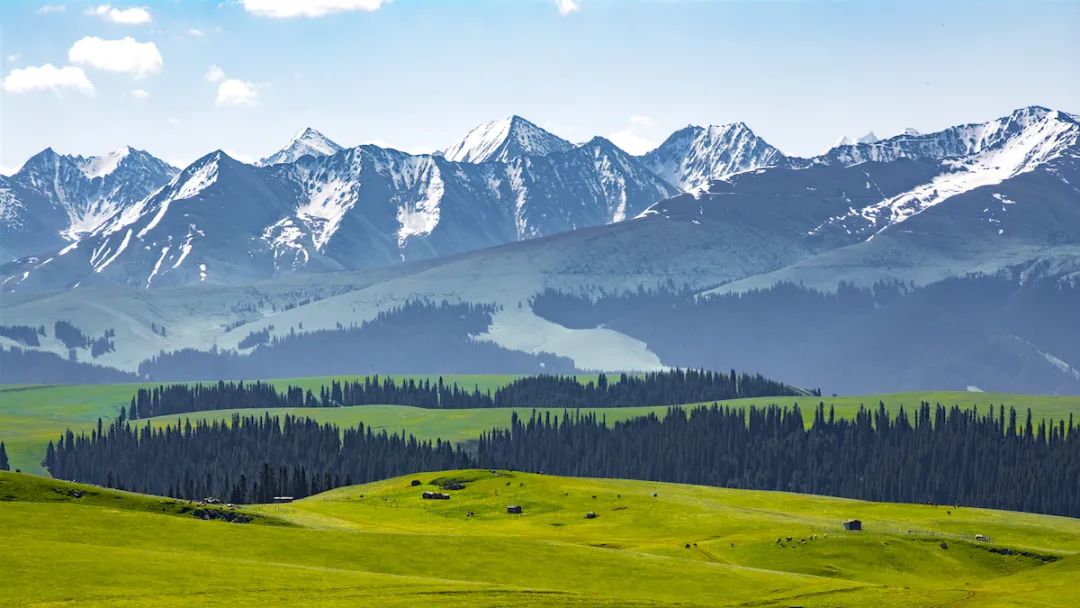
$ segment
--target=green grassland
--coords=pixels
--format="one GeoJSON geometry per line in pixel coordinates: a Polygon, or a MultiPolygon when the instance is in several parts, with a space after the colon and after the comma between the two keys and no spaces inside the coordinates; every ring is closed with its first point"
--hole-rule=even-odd
{"type": "MultiPolygon", "coordinates": [[[[6,443],[12,465],[29,472],[42,472],[39,464],[46,444],[68,428],[78,431],[91,428],[99,417],[110,420],[122,406],[126,406],[137,389],[155,384],[133,384],[41,386],[0,386],[0,440],[6,443]]],[[[508,424],[512,410],[527,416],[530,408],[506,408],[451,410],[430,410],[412,407],[379,405],[332,408],[306,408],[202,412],[182,416],[191,419],[227,419],[236,411],[246,416],[267,411],[278,414],[289,413],[346,426],[354,426],[359,423],[394,432],[404,431],[426,439],[438,438],[458,442],[475,439],[481,431],[508,424]]],[[[839,416],[851,416],[863,404],[874,408],[880,400],[894,413],[901,407],[911,409],[923,401],[965,407],[1012,406],[1022,411],[1031,408],[1035,417],[1059,420],[1074,413],[1080,416],[1080,396],[1035,396],[994,393],[948,392],[938,391],[839,397],[781,397],[741,399],[723,402],[732,405],[800,404],[807,412],[806,421],[812,421],[808,411],[820,401],[835,408],[839,416]]],[[[445,377],[446,381],[483,390],[493,390],[513,380],[514,376],[473,375],[445,377]]],[[[663,415],[666,406],[605,408],[595,410],[611,423],[651,412],[663,415]]],[[[280,386],[291,384],[316,390],[332,378],[304,378],[270,381],[280,386]]],[[[156,425],[176,421],[176,415],[155,420],[156,425]]],[[[431,376],[394,376],[398,378],[435,378],[431,376]]],[[[563,408],[548,408],[550,412],[561,413],[563,408]]],[[[334,378],[350,380],[362,376],[334,378]]]]}
{"type": "Polygon", "coordinates": [[[336,490],[289,504],[242,507],[240,511],[256,518],[251,525],[199,520],[175,508],[180,502],[0,472],[0,605],[9,606],[442,606],[955,606],[959,607],[1074,606],[1080,602],[1080,520],[978,509],[876,503],[823,497],[637,481],[566,478],[510,472],[460,471],[420,474],[336,490]],[[446,501],[421,500],[420,493],[450,479],[466,484],[446,501]],[[839,524],[852,516],[863,520],[864,532],[845,532],[839,524]],[[506,514],[507,504],[521,504],[523,515],[506,514]],[[975,542],[974,534],[989,535],[990,543],[975,542]]]}

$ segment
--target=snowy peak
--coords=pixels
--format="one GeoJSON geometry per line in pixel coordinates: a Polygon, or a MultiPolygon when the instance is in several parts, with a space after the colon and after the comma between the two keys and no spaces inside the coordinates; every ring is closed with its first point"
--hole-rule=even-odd
{"type": "Polygon", "coordinates": [[[886,139],[871,141],[841,142],[825,154],[815,158],[813,163],[851,165],[869,161],[888,162],[903,158],[915,160],[937,160],[963,157],[979,153],[1000,145],[1019,135],[1031,126],[1049,120],[1075,123],[1074,119],[1067,114],[1038,106],[1019,108],[1006,116],[987,122],[954,126],[938,132],[922,134],[913,129],[906,129],[904,133],[886,139]]]}
{"type": "Polygon", "coordinates": [[[656,149],[646,154],[643,158],[651,170],[673,186],[685,191],[693,191],[708,187],[711,181],[724,178],[736,173],[781,164],[785,158],[782,153],[759,137],[742,122],[723,125],[712,125],[706,128],[691,125],[674,133],[656,149]]]}
{"type": "Polygon", "coordinates": [[[132,150],[130,147],[125,147],[102,156],[82,158],[84,157],[76,157],[73,159],[87,178],[91,179],[102,178],[113,173],[120,165],[132,150]]]}
{"type": "Polygon", "coordinates": [[[298,132],[290,141],[287,146],[275,153],[258,161],[257,166],[267,166],[293,162],[305,156],[321,157],[332,155],[343,149],[340,145],[331,140],[318,131],[309,127],[298,132]]]}
{"type": "MultiPolygon", "coordinates": [[[[22,226],[34,226],[43,238],[33,238],[34,244],[58,238],[66,242],[74,241],[97,229],[115,216],[144,199],[170,181],[178,173],[175,168],[145,152],[125,147],[107,155],[86,157],[59,154],[49,147],[31,158],[10,179],[13,196],[32,203],[21,205],[22,213],[33,214],[35,218],[20,218],[17,223],[22,226]]],[[[12,233],[4,236],[18,242],[20,235],[12,233]]]]}
{"type": "MultiPolygon", "coordinates": [[[[861,144],[872,144],[881,140],[872,130],[866,134],[860,137],[854,138],[847,136],[843,136],[834,143],[833,147],[854,145],[861,144]]],[[[914,130],[905,130],[905,134],[917,134],[917,132],[912,133],[908,132],[914,130]]]]}
{"type": "Polygon", "coordinates": [[[849,234],[862,234],[869,240],[881,232],[949,199],[982,187],[997,185],[1016,176],[1033,171],[1051,161],[1064,156],[1080,157],[1080,124],[1068,114],[1035,107],[1018,110],[1006,117],[986,123],[955,127],[939,133],[916,136],[900,136],[879,143],[890,146],[881,150],[876,146],[859,146],[853,150],[882,151],[883,159],[889,159],[891,154],[931,152],[941,154],[938,173],[930,181],[862,209],[852,209],[848,213],[832,218],[813,232],[830,227],[840,227],[849,234]],[[905,146],[912,141],[930,145],[920,148],[905,146]],[[966,154],[945,154],[958,149],[972,150],[966,154]]]}
{"type": "Polygon", "coordinates": [[[448,148],[443,155],[446,159],[456,162],[480,163],[493,161],[506,162],[525,156],[543,156],[556,152],[566,151],[573,147],[571,143],[541,128],[520,116],[515,115],[510,117],[480,125],[468,133],[464,139],[448,148]]]}
{"type": "MultiPolygon", "coordinates": [[[[78,170],[86,180],[103,179],[122,169],[139,172],[144,171],[160,174],[174,174],[178,171],[167,163],[142,150],[138,150],[129,145],[99,156],[63,155],[58,153],[50,147],[29,158],[15,175],[40,175],[44,173],[73,168],[78,170]]],[[[129,175],[117,176],[125,180],[129,175]]]]}

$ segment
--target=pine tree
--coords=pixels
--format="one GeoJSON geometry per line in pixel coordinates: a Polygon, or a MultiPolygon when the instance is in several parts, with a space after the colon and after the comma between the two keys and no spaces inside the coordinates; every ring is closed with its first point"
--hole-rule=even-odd
{"type": "Polygon", "coordinates": [[[4,442],[0,442],[0,471],[10,471],[10,465],[7,454],[6,449],[4,442]]]}

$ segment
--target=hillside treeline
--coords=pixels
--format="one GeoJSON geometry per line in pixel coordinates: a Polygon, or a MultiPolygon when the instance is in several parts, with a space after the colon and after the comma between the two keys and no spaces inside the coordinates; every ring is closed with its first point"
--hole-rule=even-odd
{"type": "Polygon", "coordinates": [[[306,330],[301,326],[276,336],[249,334],[243,338],[244,346],[254,346],[249,353],[212,349],[208,351],[189,349],[162,353],[139,364],[138,375],[159,382],[205,380],[367,374],[405,369],[412,373],[470,373],[478,370],[498,374],[527,374],[543,371],[569,373],[575,370],[572,360],[544,352],[533,354],[510,350],[493,343],[473,339],[489,329],[495,306],[409,301],[402,305],[379,313],[375,318],[356,325],[339,325],[332,329],[306,330]]]}
{"type": "MultiPolygon", "coordinates": [[[[734,369],[729,373],[715,371],[674,369],[637,375],[622,374],[614,382],[601,373],[596,382],[581,383],[573,376],[543,375],[521,378],[497,390],[494,396],[494,402],[501,406],[527,407],[538,406],[569,407],[573,408],[687,404],[747,397],[776,396],[796,396],[808,393],[758,374],[737,373],[734,369]]],[[[820,396],[820,390],[816,389],[808,392],[820,396]]]]}
{"type": "Polygon", "coordinates": [[[594,414],[534,415],[526,421],[513,415],[510,427],[482,434],[471,453],[442,442],[420,442],[411,437],[377,433],[363,426],[346,430],[306,419],[234,416],[230,422],[178,423],[159,429],[118,418],[112,425],[77,436],[70,432],[49,445],[43,463],[54,477],[183,498],[213,496],[234,502],[262,502],[281,493],[298,497],[340,486],[419,471],[481,466],[546,472],[560,475],[627,478],[831,495],[870,500],[976,506],[1080,517],[1080,435],[1072,420],[1033,424],[1030,412],[1021,424],[1014,409],[984,412],[924,404],[911,413],[861,409],[852,420],[839,419],[819,405],[807,429],[800,408],[671,408],[664,418],[651,415],[607,426],[594,414]]]}
{"type": "Polygon", "coordinates": [[[77,361],[71,358],[64,358],[52,352],[14,347],[5,349],[0,345],[0,384],[48,384],[60,381],[76,384],[83,383],[110,382],[115,383],[139,381],[137,376],[108,367],[77,361]]]}
{"type": "Polygon", "coordinates": [[[699,290],[681,291],[670,286],[647,290],[578,295],[547,291],[535,297],[532,304],[535,314],[570,328],[604,327],[640,340],[668,366],[723,369],[736,353],[739,366],[802,386],[820,386],[845,394],[885,393],[915,390],[925,386],[964,388],[970,386],[1001,392],[1059,394],[1080,394],[1080,378],[1045,359],[1044,352],[1064,361],[1080,361],[1080,342],[1077,338],[1076,310],[1080,310],[1080,282],[1058,280],[1053,267],[1048,263],[1018,266],[994,275],[979,274],[947,279],[923,286],[884,281],[868,287],[840,283],[832,293],[800,285],[781,282],[769,288],[703,296],[699,290]],[[947,344],[949,348],[929,348],[930,344],[947,344]]]}
{"type": "Polygon", "coordinates": [[[344,485],[363,483],[418,471],[451,469],[473,465],[469,457],[446,442],[418,441],[415,437],[377,432],[363,425],[345,430],[305,418],[258,416],[241,418],[237,415],[227,422],[221,421],[177,424],[156,429],[149,424],[134,427],[122,416],[107,427],[99,426],[88,435],[68,432],[55,443],[49,443],[43,464],[55,478],[76,480],[111,487],[171,497],[196,499],[214,497],[234,503],[269,502],[276,496],[302,497],[344,485]]]}
{"type": "Polygon", "coordinates": [[[575,376],[541,375],[519,378],[494,391],[481,392],[475,385],[471,391],[455,383],[447,383],[442,379],[401,379],[373,376],[360,380],[339,382],[335,380],[314,392],[290,385],[281,390],[265,382],[219,382],[215,384],[171,385],[137,390],[126,414],[132,419],[222,409],[282,407],[332,407],[350,405],[390,404],[442,409],[506,407],[605,407],[647,405],[670,405],[721,400],[743,397],[798,395],[803,393],[782,383],[758,375],[677,369],[638,375],[621,374],[613,381],[601,373],[596,381],[580,382],[575,376]]]}
{"type": "Polygon", "coordinates": [[[480,465],[543,471],[559,475],[627,478],[829,495],[878,501],[956,504],[1080,517],[1080,436],[1072,420],[1033,424],[1029,409],[1025,423],[1018,424],[1016,410],[977,411],[923,404],[910,415],[902,409],[894,418],[881,406],[876,410],[861,409],[852,420],[839,419],[819,405],[808,430],[800,410],[775,407],[740,409],[717,407],[692,409],[672,408],[663,419],[652,415],[607,426],[594,415],[534,416],[525,422],[515,416],[509,429],[497,429],[481,437],[478,448],[480,465]]]}

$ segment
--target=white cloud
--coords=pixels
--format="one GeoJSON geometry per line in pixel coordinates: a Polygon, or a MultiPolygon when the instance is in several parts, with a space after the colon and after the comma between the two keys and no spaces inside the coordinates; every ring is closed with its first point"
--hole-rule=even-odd
{"type": "Polygon", "coordinates": [[[274,18],[319,17],[334,13],[353,11],[376,11],[391,0],[242,0],[242,4],[247,11],[257,15],[274,18]]]}
{"type": "Polygon", "coordinates": [[[608,138],[619,147],[632,154],[638,155],[650,151],[656,147],[656,143],[652,140],[635,132],[633,129],[628,128],[611,133],[608,138]]]}
{"type": "Polygon", "coordinates": [[[133,25],[149,23],[153,20],[151,14],[145,7],[134,7],[126,9],[121,9],[115,8],[108,4],[104,4],[87,10],[88,14],[95,15],[103,18],[108,21],[121,24],[133,25]]]}
{"type": "Polygon", "coordinates": [[[17,63],[21,58],[21,53],[16,53],[9,55],[7,58],[7,62],[10,63],[17,63]]]}
{"type": "Polygon", "coordinates": [[[253,106],[257,104],[258,94],[254,84],[236,79],[225,79],[219,86],[215,103],[219,106],[253,106]]]}
{"type": "Polygon", "coordinates": [[[42,5],[37,11],[37,13],[42,15],[47,14],[62,13],[66,12],[66,5],[42,5]]]}
{"type": "Polygon", "coordinates": [[[225,72],[216,64],[209,67],[205,75],[206,80],[210,82],[215,83],[222,81],[225,77],[225,72]]]}
{"type": "Polygon", "coordinates": [[[651,117],[643,115],[629,116],[627,126],[608,135],[608,139],[624,150],[632,154],[639,155],[654,149],[658,144],[647,133],[654,132],[655,122],[651,117]]]}
{"type": "Polygon", "coordinates": [[[554,0],[559,14],[563,16],[566,16],[579,10],[580,6],[578,0],[554,0]]]}
{"type": "Polygon", "coordinates": [[[138,42],[129,36],[119,40],[107,40],[96,37],[84,37],[76,42],[70,49],[68,55],[70,62],[83,64],[107,71],[130,73],[137,78],[160,72],[163,67],[163,59],[154,42],[138,42]]]}
{"type": "Polygon", "coordinates": [[[94,88],[82,68],[72,66],[56,67],[51,64],[13,69],[3,80],[3,90],[9,93],[21,93],[44,90],[52,90],[56,92],[66,88],[73,88],[88,96],[94,94],[94,88]]]}
{"type": "Polygon", "coordinates": [[[131,95],[133,98],[141,100],[149,98],[150,95],[149,92],[143,89],[135,89],[131,91],[131,95]]]}
{"type": "Polygon", "coordinates": [[[394,145],[383,139],[376,138],[363,142],[363,145],[371,145],[386,149],[392,149],[414,155],[432,154],[436,151],[436,147],[424,144],[400,146],[402,145],[394,145]]]}
{"type": "Polygon", "coordinates": [[[204,32],[201,30],[196,28],[192,28],[187,30],[187,34],[192,37],[200,37],[204,36],[204,32]]]}
{"type": "Polygon", "coordinates": [[[258,157],[226,147],[223,151],[230,157],[243,163],[252,164],[258,160],[258,157]]]}

